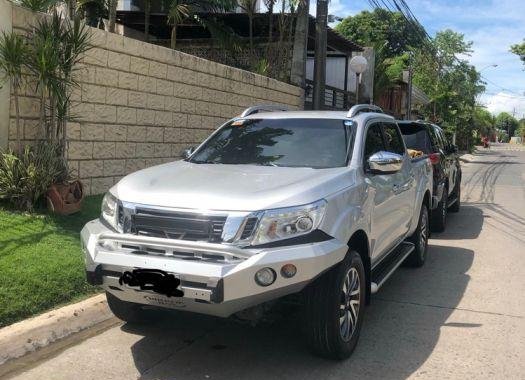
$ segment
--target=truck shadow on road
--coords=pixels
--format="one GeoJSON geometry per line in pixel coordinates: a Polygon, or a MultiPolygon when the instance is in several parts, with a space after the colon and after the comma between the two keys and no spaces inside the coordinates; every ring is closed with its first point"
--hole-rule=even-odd
{"type": "Polygon", "coordinates": [[[430,245],[428,263],[420,269],[401,268],[373,298],[367,312],[360,341],[351,359],[339,362],[313,357],[302,340],[300,308],[272,323],[264,323],[254,327],[237,323],[233,321],[182,313],[165,314],[149,326],[123,325],[123,331],[144,336],[131,347],[134,362],[143,379],[266,379],[281,378],[300,379],[345,378],[374,379],[380,378],[404,379],[416,372],[432,353],[439,339],[441,329],[478,328],[457,318],[450,320],[450,315],[462,298],[469,281],[468,271],[473,261],[473,251],[455,247],[430,245]]]}

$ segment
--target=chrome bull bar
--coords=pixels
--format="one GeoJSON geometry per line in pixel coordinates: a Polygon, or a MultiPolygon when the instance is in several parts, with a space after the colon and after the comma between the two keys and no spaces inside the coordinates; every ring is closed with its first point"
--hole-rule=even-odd
{"type": "Polygon", "coordinates": [[[223,256],[227,260],[231,260],[248,259],[257,253],[256,251],[243,249],[233,245],[218,244],[203,242],[181,240],[144,236],[115,233],[101,233],[98,238],[98,245],[107,249],[108,244],[115,243],[122,245],[137,246],[148,253],[153,250],[160,251],[164,251],[164,255],[169,256],[176,256],[176,252],[190,252],[201,258],[206,256],[213,255],[223,256]]]}

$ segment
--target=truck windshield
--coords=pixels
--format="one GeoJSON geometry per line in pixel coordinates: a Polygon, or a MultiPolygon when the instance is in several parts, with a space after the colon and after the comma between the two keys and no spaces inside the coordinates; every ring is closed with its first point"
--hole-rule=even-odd
{"type": "Polygon", "coordinates": [[[273,166],[294,167],[329,168],[347,166],[347,153],[351,151],[352,137],[355,129],[350,121],[339,119],[328,119],[292,118],[290,119],[242,119],[233,121],[222,128],[209,140],[195,152],[189,161],[195,163],[220,164],[247,164],[273,166]]]}

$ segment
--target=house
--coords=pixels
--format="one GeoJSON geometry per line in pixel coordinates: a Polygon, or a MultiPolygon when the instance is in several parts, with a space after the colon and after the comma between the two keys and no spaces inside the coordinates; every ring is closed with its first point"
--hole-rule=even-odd
{"type": "MultiPolygon", "coordinates": [[[[256,13],[253,18],[253,49],[248,49],[250,30],[249,31],[250,20],[246,13],[232,12],[215,14],[198,13],[201,18],[211,17],[214,23],[222,26],[227,33],[227,41],[221,41],[213,37],[209,30],[191,18],[177,26],[176,49],[197,56],[239,68],[260,73],[290,83],[290,78],[293,41],[293,32],[288,29],[284,35],[280,34],[280,25],[293,25],[294,15],[274,13],[272,21],[272,40],[269,39],[270,19],[268,13],[256,13]],[[273,63],[269,72],[264,71],[264,64],[269,61],[273,63]]],[[[345,110],[355,103],[356,76],[351,71],[349,65],[350,58],[357,54],[373,55],[373,51],[364,48],[338,34],[335,30],[327,28],[327,81],[325,91],[324,104],[326,109],[338,109],[345,110]]],[[[117,22],[122,25],[123,33],[144,40],[144,13],[141,9],[143,0],[129,0],[129,10],[117,10],[117,22]],[[136,34],[142,32],[142,37],[136,34]]],[[[167,21],[167,10],[163,2],[151,9],[149,42],[165,46],[170,46],[171,28],[167,21]]],[[[307,60],[304,75],[306,84],[305,91],[305,109],[312,108],[313,72],[313,64],[315,45],[315,18],[310,15],[307,44],[307,60]]],[[[368,102],[372,96],[373,80],[373,68],[363,76],[360,87],[360,102],[368,102]]]]}

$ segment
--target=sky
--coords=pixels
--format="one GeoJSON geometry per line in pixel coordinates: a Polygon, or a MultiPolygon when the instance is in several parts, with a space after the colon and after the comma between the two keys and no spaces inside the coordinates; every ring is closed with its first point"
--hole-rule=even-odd
{"type": "MultiPolygon", "coordinates": [[[[481,73],[486,84],[486,92],[478,97],[478,102],[483,105],[494,114],[504,111],[511,113],[515,112],[516,118],[525,118],[525,68],[518,56],[509,52],[510,45],[520,43],[525,37],[525,0],[405,0],[415,15],[432,37],[437,31],[449,28],[465,35],[465,40],[473,42],[473,52],[470,57],[466,57],[481,73]],[[494,63],[499,66],[493,68],[494,63]]],[[[344,17],[356,14],[363,10],[371,8],[367,0],[331,0],[329,7],[329,13],[339,17],[344,17]]],[[[310,11],[315,15],[315,1],[311,0],[310,11]]]]}

